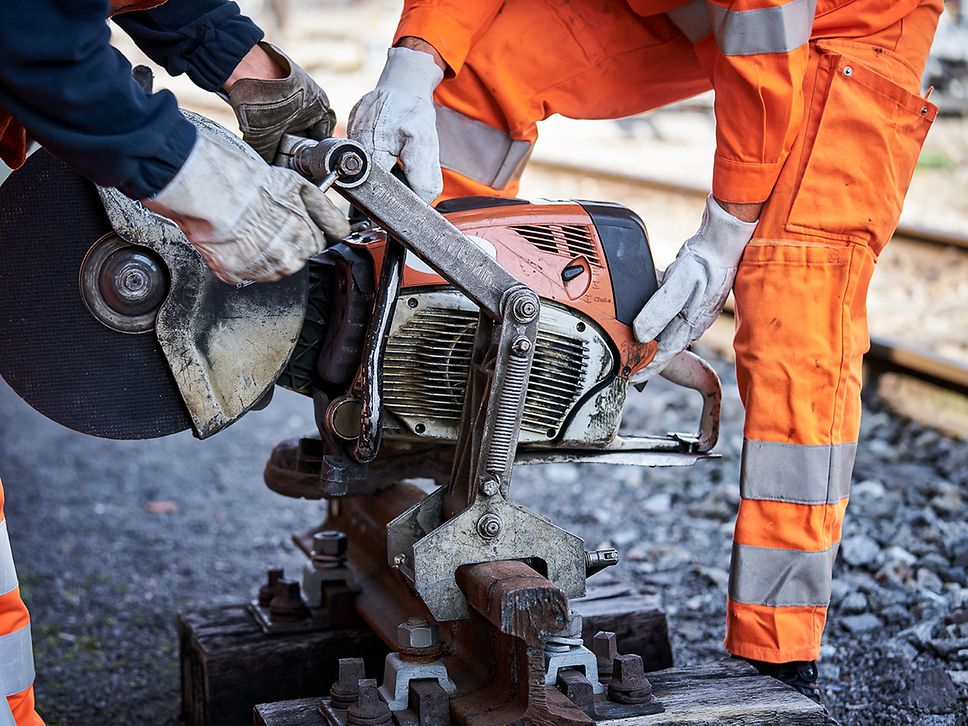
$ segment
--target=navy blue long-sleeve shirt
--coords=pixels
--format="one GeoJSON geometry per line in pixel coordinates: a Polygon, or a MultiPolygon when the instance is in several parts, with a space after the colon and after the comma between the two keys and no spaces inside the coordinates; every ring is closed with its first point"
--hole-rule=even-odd
{"type": "MultiPolygon", "coordinates": [[[[31,136],[96,184],[116,187],[132,198],[146,198],[159,192],[181,168],[195,141],[195,128],[180,115],[174,95],[164,90],[148,97],[132,79],[130,63],[109,44],[108,0],[4,0],[0,16],[0,106],[22,124],[31,136]]],[[[158,8],[121,14],[114,19],[149,56],[173,75],[184,73],[203,89],[215,91],[221,87],[244,56],[263,36],[262,31],[228,0],[171,0],[158,8]]]]}

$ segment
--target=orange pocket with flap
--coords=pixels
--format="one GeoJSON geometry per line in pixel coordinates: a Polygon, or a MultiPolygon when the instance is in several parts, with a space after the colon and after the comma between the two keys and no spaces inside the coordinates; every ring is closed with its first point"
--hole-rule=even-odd
{"type": "MultiPolygon", "coordinates": [[[[926,135],[937,113],[937,107],[891,78],[875,71],[861,60],[850,55],[849,47],[843,53],[825,49],[818,67],[819,78],[813,97],[813,106],[804,129],[806,134],[799,182],[786,226],[790,232],[866,244],[876,256],[893,234],[926,135]]],[[[894,72],[902,61],[892,58],[888,51],[880,51],[873,57],[894,72]]]]}

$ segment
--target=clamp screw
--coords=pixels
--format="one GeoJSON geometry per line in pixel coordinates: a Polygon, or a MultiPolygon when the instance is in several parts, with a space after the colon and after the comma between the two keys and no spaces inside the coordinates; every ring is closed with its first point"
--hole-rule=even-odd
{"type": "Polygon", "coordinates": [[[525,357],[532,348],[532,344],[531,341],[524,337],[519,337],[512,343],[511,348],[512,354],[518,357],[525,357]]]}
{"type": "Polygon", "coordinates": [[[499,492],[500,486],[496,477],[489,475],[482,479],[481,485],[482,491],[486,496],[493,496],[499,492]]]}
{"type": "Polygon", "coordinates": [[[338,664],[338,680],[331,685],[330,694],[334,708],[344,709],[356,702],[359,691],[359,681],[365,679],[364,663],[362,658],[340,658],[338,664]]]}
{"type": "Polygon", "coordinates": [[[301,595],[300,583],[293,580],[281,579],[277,581],[275,593],[269,604],[270,619],[274,621],[292,622],[308,617],[309,612],[301,595]]]}
{"type": "Polygon", "coordinates": [[[276,593],[276,586],[278,582],[284,578],[284,568],[271,568],[267,570],[267,583],[259,588],[258,600],[260,607],[267,607],[276,593]]]}
{"type": "Polygon", "coordinates": [[[503,522],[496,514],[488,513],[481,516],[477,523],[477,530],[480,536],[485,539],[493,539],[499,536],[503,528],[503,522]]]}

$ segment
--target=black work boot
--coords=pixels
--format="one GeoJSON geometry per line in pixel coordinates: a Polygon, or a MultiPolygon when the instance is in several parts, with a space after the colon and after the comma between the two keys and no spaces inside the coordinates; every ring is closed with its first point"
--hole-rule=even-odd
{"type": "Polygon", "coordinates": [[[801,661],[779,664],[748,660],[750,664],[754,666],[760,674],[770,676],[780,681],[824,707],[826,714],[825,726],[839,726],[838,721],[831,716],[823,701],[823,694],[819,681],[819,674],[816,662],[801,661]]]}

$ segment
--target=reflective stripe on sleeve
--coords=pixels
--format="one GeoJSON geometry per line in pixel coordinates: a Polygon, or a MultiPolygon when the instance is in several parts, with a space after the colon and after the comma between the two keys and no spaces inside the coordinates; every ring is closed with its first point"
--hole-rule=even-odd
{"type": "Polygon", "coordinates": [[[705,0],[691,0],[691,1],[666,13],[670,19],[693,45],[713,31],[705,0]]]}
{"type": "Polygon", "coordinates": [[[18,580],[11,550],[9,538],[5,519],[0,521],[0,595],[8,594],[18,586],[18,580]]]}
{"type": "Polygon", "coordinates": [[[531,154],[533,144],[528,141],[513,139],[504,132],[446,107],[436,105],[441,166],[473,180],[499,190],[518,178],[531,154]]]}
{"type": "Polygon", "coordinates": [[[729,596],[731,600],[742,603],[775,607],[796,606],[828,606],[830,597],[833,566],[839,543],[824,551],[797,551],[733,544],[729,585],[729,596]]]}
{"type": "Polygon", "coordinates": [[[857,443],[847,443],[836,445],[805,445],[745,440],[743,446],[740,485],[741,496],[746,499],[769,500],[805,504],[834,504],[848,497],[857,443]]]}
{"type": "Polygon", "coordinates": [[[6,696],[14,695],[28,688],[34,682],[34,663],[32,649],[30,624],[0,637],[0,684],[6,696]]]}
{"type": "Polygon", "coordinates": [[[713,32],[720,51],[727,56],[745,56],[763,54],[778,54],[790,52],[808,42],[812,31],[817,0],[792,0],[784,5],[758,10],[736,11],[726,9],[707,2],[713,32]]]}

